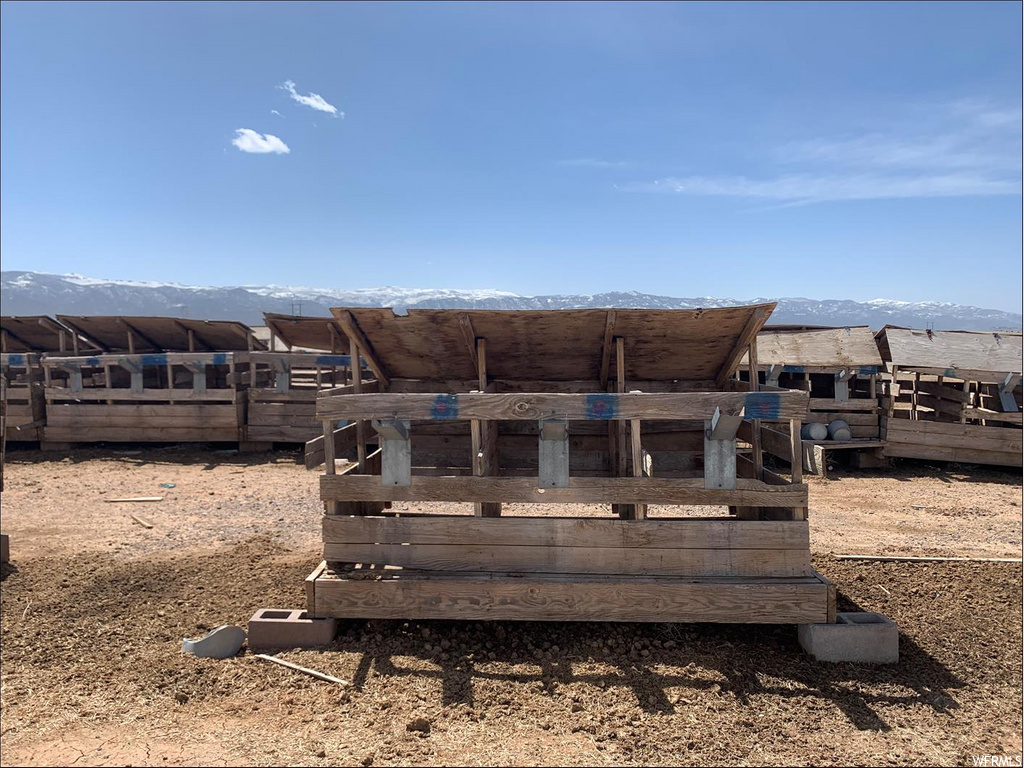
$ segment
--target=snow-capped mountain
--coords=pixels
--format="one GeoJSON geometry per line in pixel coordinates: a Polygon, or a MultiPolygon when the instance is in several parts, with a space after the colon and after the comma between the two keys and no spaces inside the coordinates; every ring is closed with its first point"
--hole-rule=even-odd
{"type": "Polygon", "coordinates": [[[497,290],[408,289],[395,287],[344,290],[323,288],[275,286],[217,287],[102,279],[80,276],[18,271],[0,272],[0,299],[4,315],[60,314],[79,315],[166,315],[210,319],[233,319],[260,326],[263,311],[311,316],[328,315],[330,306],[392,306],[398,311],[416,308],[533,309],[598,308],[643,308],[648,309],[709,308],[774,300],[779,303],[770,320],[771,324],[866,325],[876,328],[886,324],[956,330],[1021,330],[1022,315],[943,302],[911,302],[883,299],[860,302],[845,299],[769,298],[740,299],[707,297],[679,298],[632,292],[614,292],[591,295],[524,296],[497,290]]]}

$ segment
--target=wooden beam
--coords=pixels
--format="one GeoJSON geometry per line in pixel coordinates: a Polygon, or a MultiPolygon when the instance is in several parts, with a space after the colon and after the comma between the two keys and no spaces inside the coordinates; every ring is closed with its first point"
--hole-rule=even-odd
{"type": "Polygon", "coordinates": [[[562,419],[582,421],[631,420],[661,420],[702,421],[710,418],[717,407],[726,415],[745,413],[745,417],[776,421],[787,421],[792,418],[803,418],[807,411],[808,396],[806,392],[792,390],[779,392],[595,393],[585,394],[539,393],[384,394],[364,395],[353,394],[319,398],[317,406],[318,418],[377,419],[405,418],[416,420],[456,421],[477,419],[486,420],[531,421],[562,419]]]}
{"type": "Polygon", "coordinates": [[[600,389],[604,392],[607,388],[613,343],[613,337],[616,315],[614,311],[611,310],[607,312],[605,332],[603,343],[600,370],[600,389]]]}
{"type": "Polygon", "coordinates": [[[736,490],[706,489],[703,478],[685,478],[637,477],[611,478],[571,477],[569,488],[538,488],[537,479],[530,477],[412,476],[409,487],[384,487],[376,475],[321,475],[321,498],[325,500],[350,501],[412,501],[556,503],[703,505],[788,507],[806,506],[808,489],[804,484],[771,485],[754,480],[739,479],[736,490]]]}
{"type": "MultiPolygon", "coordinates": [[[[729,355],[720,369],[716,377],[717,386],[722,387],[736,369],[744,353],[752,342],[756,339],[757,334],[763,325],[768,315],[767,309],[759,308],[752,313],[729,355]]],[[[753,369],[756,371],[756,361],[753,369]]]]}
{"type": "MultiPolygon", "coordinates": [[[[359,350],[377,379],[378,379],[385,388],[389,383],[390,379],[385,369],[377,358],[372,346],[358,325],[354,317],[347,311],[342,311],[336,318],[343,331],[359,350]]],[[[352,360],[356,360],[354,351],[352,360]]]]}
{"type": "Polygon", "coordinates": [[[79,337],[95,347],[95,348],[104,352],[109,352],[109,347],[100,342],[85,332],[79,327],[67,319],[62,319],[61,322],[74,332],[76,336],[73,338],[76,356],[78,353],[78,337],[79,337]]]}
{"type": "MultiPolygon", "coordinates": [[[[353,362],[353,396],[358,396],[362,391],[362,370],[359,349],[356,339],[350,337],[350,358],[353,362]]],[[[365,473],[367,464],[365,422],[361,419],[356,419],[356,438],[357,460],[360,473],[365,473]]],[[[322,416],[320,402],[317,406],[317,415],[322,416]]],[[[326,441],[328,433],[324,432],[326,441]]]]}
{"type": "MultiPolygon", "coordinates": [[[[177,318],[172,318],[174,324],[182,330],[185,331],[187,336],[191,333],[190,340],[191,341],[197,342],[207,349],[205,351],[214,351],[214,347],[207,342],[202,336],[193,329],[189,328],[183,323],[181,323],[177,318]]],[[[190,348],[190,351],[196,351],[190,348]]]]}
{"type": "Polygon", "coordinates": [[[464,338],[474,369],[479,369],[479,362],[477,352],[477,338],[470,318],[466,313],[459,314],[458,323],[464,338]]]}
{"type": "MultiPolygon", "coordinates": [[[[133,324],[121,317],[117,317],[117,321],[121,324],[132,334],[137,336],[152,347],[156,351],[161,351],[162,347],[159,345],[151,338],[142,332],[133,324]]],[[[130,347],[130,352],[134,352],[134,346],[133,343],[130,347]]]]}

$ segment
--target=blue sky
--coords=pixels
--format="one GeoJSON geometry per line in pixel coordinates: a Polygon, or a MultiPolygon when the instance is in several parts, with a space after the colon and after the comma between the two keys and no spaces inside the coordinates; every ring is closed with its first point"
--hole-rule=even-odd
{"type": "Polygon", "coordinates": [[[937,299],[1021,311],[1021,3],[845,3],[841,4],[146,4],[3,3],[0,31],[0,245],[3,267],[188,284],[274,284],[350,288],[386,285],[499,289],[529,294],[632,290],[678,296],[937,299]]]}

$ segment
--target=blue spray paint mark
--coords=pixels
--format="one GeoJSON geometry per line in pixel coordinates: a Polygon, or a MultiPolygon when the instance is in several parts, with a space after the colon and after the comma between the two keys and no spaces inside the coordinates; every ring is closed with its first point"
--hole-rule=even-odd
{"type": "Polygon", "coordinates": [[[946,368],[944,375],[946,377],[959,378],[959,375],[956,369],[952,368],[946,368]]]}
{"type": "Polygon", "coordinates": [[[858,369],[858,375],[869,375],[876,374],[879,370],[878,366],[863,366],[858,369]]]}
{"type": "Polygon", "coordinates": [[[349,355],[322,354],[316,358],[316,365],[327,366],[350,366],[351,358],[349,355]]]}
{"type": "Polygon", "coordinates": [[[459,405],[458,396],[453,394],[439,394],[435,399],[432,405],[431,412],[431,418],[437,420],[457,420],[459,417],[459,405]]]}
{"type": "Polygon", "coordinates": [[[141,363],[143,366],[158,365],[167,365],[167,356],[164,354],[144,354],[140,356],[141,363]]]}
{"type": "Polygon", "coordinates": [[[212,359],[214,365],[225,365],[228,361],[228,357],[227,353],[220,352],[214,354],[212,359]]]}
{"type": "Polygon", "coordinates": [[[782,372],[789,373],[804,373],[805,369],[804,366],[796,365],[784,365],[782,368],[782,372]]]}
{"type": "Polygon", "coordinates": [[[781,411],[781,398],[779,393],[765,392],[752,392],[746,394],[744,402],[745,407],[744,418],[749,419],[777,420],[781,411]]]}
{"type": "Polygon", "coordinates": [[[16,366],[20,366],[25,364],[25,360],[24,355],[15,353],[11,353],[7,355],[7,361],[9,365],[16,366]]]}
{"type": "Polygon", "coordinates": [[[88,366],[99,366],[103,364],[98,357],[89,357],[85,359],[84,364],[88,366]]]}
{"type": "Polygon", "coordinates": [[[617,418],[619,410],[619,399],[617,394],[608,393],[586,394],[585,405],[585,418],[588,420],[607,420],[617,418]]]}

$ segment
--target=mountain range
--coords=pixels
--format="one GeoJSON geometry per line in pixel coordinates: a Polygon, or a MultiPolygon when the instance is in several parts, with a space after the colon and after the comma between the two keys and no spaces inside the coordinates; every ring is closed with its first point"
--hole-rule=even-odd
{"type": "Polygon", "coordinates": [[[215,287],[92,278],[73,274],[60,275],[27,271],[4,271],[0,273],[0,301],[3,315],[164,315],[205,319],[234,319],[250,325],[262,325],[262,312],[327,316],[331,306],[390,306],[400,313],[412,308],[518,309],[625,308],[659,309],[706,308],[775,301],[779,303],[769,323],[839,326],[867,325],[877,329],[886,324],[941,330],[1021,330],[1022,314],[942,302],[913,302],[885,299],[859,302],[847,299],[769,298],[744,299],[703,297],[681,298],[632,292],[613,292],[590,295],[562,295],[526,296],[495,290],[408,289],[391,287],[346,290],[302,287],[254,286],[215,287]]]}

